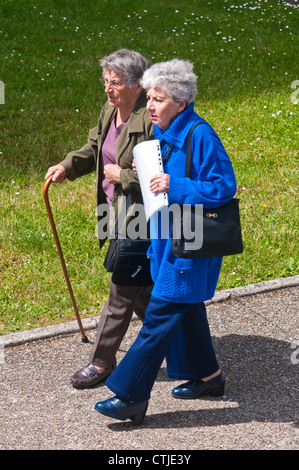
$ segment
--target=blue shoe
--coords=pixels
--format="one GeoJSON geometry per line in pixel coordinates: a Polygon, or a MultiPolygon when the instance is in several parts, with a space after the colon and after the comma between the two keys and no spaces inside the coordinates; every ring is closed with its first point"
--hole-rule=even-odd
{"type": "Polygon", "coordinates": [[[144,419],[147,409],[148,405],[148,401],[138,402],[131,402],[127,400],[119,398],[120,397],[116,396],[101,402],[97,402],[95,405],[95,410],[106,416],[117,419],[122,420],[131,419],[133,423],[137,425],[141,425],[144,419]]]}
{"type": "Polygon", "coordinates": [[[187,399],[196,399],[201,397],[207,394],[211,394],[216,397],[224,395],[225,381],[224,377],[221,372],[219,375],[207,381],[197,380],[193,380],[180,385],[172,390],[172,395],[174,398],[187,399]]]}

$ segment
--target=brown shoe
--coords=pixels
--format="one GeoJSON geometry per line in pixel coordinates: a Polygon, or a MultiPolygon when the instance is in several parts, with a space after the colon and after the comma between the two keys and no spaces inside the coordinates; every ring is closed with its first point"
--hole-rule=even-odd
{"type": "Polygon", "coordinates": [[[74,388],[81,389],[89,388],[94,386],[100,383],[106,379],[112,372],[113,368],[109,369],[105,369],[103,372],[99,372],[95,366],[90,364],[83,368],[74,374],[70,379],[70,381],[74,388]]]}

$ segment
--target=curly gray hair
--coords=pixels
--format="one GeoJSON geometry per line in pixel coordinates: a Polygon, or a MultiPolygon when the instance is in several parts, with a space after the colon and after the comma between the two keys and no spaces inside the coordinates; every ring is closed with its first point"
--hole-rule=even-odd
{"type": "Polygon", "coordinates": [[[129,86],[133,86],[137,81],[141,79],[145,71],[148,67],[148,61],[139,53],[131,50],[125,49],[120,49],[105,57],[100,60],[100,64],[103,70],[103,77],[106,70],[112,70],[123,75],[126,82],[128,82],[129,86]]]}
{"type": "Polygon", "coordinates": [[[166,92],[173,102],[178,104],[185,100],[187,105],[187,106],[193,101],[197,93],[197,77],[193,72],[193,64],[188,61],[176,59],[155,64],[146,70],[140,83],[146,89],[159,87],[162,90],[166,92]]]}

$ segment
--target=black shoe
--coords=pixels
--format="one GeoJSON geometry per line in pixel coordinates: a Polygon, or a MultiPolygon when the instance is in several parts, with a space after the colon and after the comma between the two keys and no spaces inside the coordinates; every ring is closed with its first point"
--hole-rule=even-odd
{"type": "Polygon", "coordinates": [[[99,372],[96,367],[91,364],[83,368],[74,374],[70,379],[70,381],[74,388],[81,389],[89,388],[94,386],[104,381],[113,372],[113,368],[109,369],[105,369],[103,372],[99,372]]]}
{"type": "Polygon", "coordinates": [[[176,387],[172,391],[172,395],[174,398],[187,399],[194,399],[199,398],[207,394],[211,394],[216,397],[224,395],[225,381],[224,377],[221,372],[219,375],[213,378],[208,381],[196,380],[189,381],[176,387]]]}
{"type": "Polygon", "coordinates": [[[133,423],[137,425],[141,425],[144,419],[147,409],[148,405],[148,401],[138,402],[131,402],[127,400],[119,398],[120,397],[116,396],[101,402],[95,403],[95,410],[106,416],[117,419],[122,420],[131,419],[133,423]]]}

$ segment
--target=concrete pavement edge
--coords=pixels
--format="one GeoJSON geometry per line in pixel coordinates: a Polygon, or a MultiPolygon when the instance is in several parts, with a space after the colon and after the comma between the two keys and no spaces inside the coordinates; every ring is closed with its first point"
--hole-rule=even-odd
{"type": "MultiPolygon", "coordinates": [[[[79,331],[77,320],[65,323],[59,324],[13,333],[11,333],[0,336],[0,348],[15,346],[26,343],[58,336],[78,333],[79,331]]],[[[267,281],[236,288],[228,289],[216,292],[214,298],[206,302],[206,304],[221,302],[226,301],[232,298],[254,295],[284,288],[293,287],[299,285],[299,275],[296,276],[267,281]]],[[[97,328],[98,321],[98,317],[88,318],[82,319],[82,324],[85,332],[92,330],[97,328]]]]}

